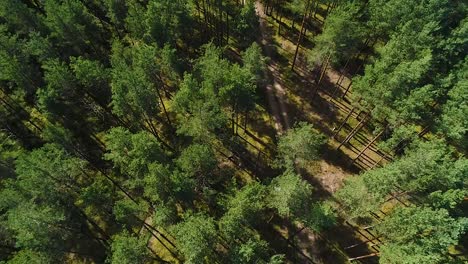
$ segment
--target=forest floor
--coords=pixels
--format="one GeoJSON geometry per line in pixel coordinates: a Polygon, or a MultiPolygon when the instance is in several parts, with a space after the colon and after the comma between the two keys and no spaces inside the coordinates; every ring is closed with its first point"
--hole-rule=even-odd
{"type": "MultiPolygon", "coordinates": [[[[266,76],[267,81],[266,90],[269,107],[275,121],[275,128],[280,135],[285,130],[290,129],[290,123],[287,108],[285,101],[285,89],[278,81],[279,72],[277,70],[278,66],[275,60],[270,59],[268,62],[266,76]]],[[[260,36],[260,42],[264,47],[264,51],[267,57],[272,58],[273,50],[274,48],[272,43],[273,37],[272,29],[269,25],[264,10],[263,4],[258,1],[255,4],[257,14],[259,18],[260,36]]]]}
{"type": "MultiPolygon", "coordinates": [[[[308,70],[305,53],[309,51],[312,45],[306,39],[300,49],[297,63],[294,71],[291,70],[291,62],[295,49],[296,30],[287,19],[280,22],[271,15],[266,15],[264,5],[258,1],[254,4],[259,17],[261,37],[259,41],[263,46],[265,54],[268,58],[267,84],[264,91],[269,111],[274,121],[277,134],[281,134],[296,122],[305,121],[311,123],[324,134],[329,137],[328,143],[324,148],[324,158],[303,170],[303,176],[314,186],[316,198],[320,200],[331,199],[334,192],[340,188],[345,178],[350,177],[363,169],[374,166],[383,160],[375,143],[367,139],[372,137],[372,128],[365,127],[348,142],[338,149],[341,142],[362,119],[362,112],[353,113],[351,104],[344,94],[351,80],[340,72],[331,68],[326,69],[324,77],[318,85],[316,80],[317,72],[308,70]],[[351,111],[351,117],[342,128],[340,124],[351,111]]],[[[298,223],[292,223],[288,220],[276,217],[271,220],[275,230],[285,241],[288,245],[288,254],[295,255],[291,260],[295,263],[348,263],[348,256],[359,256],[369,253],[367,246],[353,247],[350,251],[343,250],[346,246],[360,243],[365,239],[356,228],[343,220],[332,230],[326,232],[318,233],[305,227],[298,223]]],[[[316,33],[308,30],[308,38],[316,33]]],[[[372,258],[361,263],[373,263],[372,258]]]]}

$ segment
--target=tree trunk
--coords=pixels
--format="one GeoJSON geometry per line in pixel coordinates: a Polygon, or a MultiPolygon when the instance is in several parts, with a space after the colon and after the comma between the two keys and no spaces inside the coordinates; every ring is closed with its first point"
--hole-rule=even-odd
{"type": "Polygon", "coordinates": [[[375,256],[379,256],[379,253],[372,253],[370,254],[361,256],[353,258],[349,258],[348,260],[350,261],[362,259],[371,257],[375,256]]]}
{"type": "Polygon", "coordinates": [[[291,69],[294,71],[294,67],[296,62],[297,57],[300,46],[301,41],[303,36],[303,32],[304,30],[305,24],[307,17],[307,12],[309,7],[310,1],[311,0],[308,0],[306,5],[306,9],[304,12],[303,20],[302,23],[301,28],[298,39],[294,56],[292,63],[291,69]]]}
{"type": "Polygon", "coordinates": [[[377,135],[365,146],[353,160],[353,162],[357,160],[377,139],[382,135],[385,130],[384,128],[382,131],[377,134],[379,135],[377,135]]]}
{"type": "Polygon", "coordinates": [[[161,104],[163,108],[164,113],[169,124],[169,126],[171,126],[172,128],[172,124],[168,114],[163,100],[160,92],[159,88],[156,88],[157,94],[161,104]]]}
{"type": "Polygon", "coordinates": [[[342,99],[346,99],[345,98],[350,89],[352,85],[352,80],[351,80],[344,93],[342,96],[342,99]]]}
{"type": "Polygon", "coordinates": [[[353,107],[349,112],[338,128],[336,132],[333,134],[332,138],[336,138],[336,137],[342,128],[346,123],[350,117],[351,117],[355,110],[355,107],[353,107]]]}
{"type": "Polygon", "coordinates": [[[338,151],[343,145],[351,140],[354,136],[364,125],[368,118],[369,114],[370,113],[366,113],[366,114],[362,120],[356,125],[348,135],[340,144],[337,148],[338,151]]]}
{"type": "Polygon", "coordinates": [[[320,76],[318,81],[317,84],[318,85],[320,84],[322,80],[326,73],[329,63],[331,57],[331,53],[330,52],[326,59],[322,67],[320,76]]]}

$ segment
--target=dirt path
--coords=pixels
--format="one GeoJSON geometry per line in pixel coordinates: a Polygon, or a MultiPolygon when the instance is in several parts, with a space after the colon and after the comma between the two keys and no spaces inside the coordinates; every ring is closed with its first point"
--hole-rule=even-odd
{"type": "MultiPolygon", "coordinates": [[[[274,60],[270,59],[267,66],[268,70],[265,77],[268,81],[266,88],[268,103],[275,122],[275,129],[280,135],[285,130],[290,129],[290,124],[285,101],[286,93],[284,87],[276,80],[280,74],[277,70],[277,66],[274,60]]],[[[268,25],[263,4],[258,1],[255,4],[256,12],[259,18],[261,38],[260,40],[264,48],[266,56],[272,58],[274,46],[272,36],[272,29],[268,25]]]]}

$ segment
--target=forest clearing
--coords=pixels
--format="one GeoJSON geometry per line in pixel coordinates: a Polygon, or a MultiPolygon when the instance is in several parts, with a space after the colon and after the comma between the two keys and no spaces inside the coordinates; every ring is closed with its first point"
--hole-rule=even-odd
{"type": "Polygon", "coordinates": [[[40,0],[0,0],[0,263],[111,263],[115,264],[178,263],[284,264],[289,263],[335,264],[355,263],[370,264],[468,264],[468,2],[461,0],[40,0]]]}

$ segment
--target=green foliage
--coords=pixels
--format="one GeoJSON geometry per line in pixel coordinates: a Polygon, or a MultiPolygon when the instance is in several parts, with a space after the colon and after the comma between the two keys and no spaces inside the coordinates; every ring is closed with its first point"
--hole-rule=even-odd
{"type": "Polygon", "coordinates": [[[359,176],[346,179],[344,185],[334,196],[339,200],[349,216],[352,217],[363,217],[367,215],[369,211],[374,211],[380,208],[380,206],[384,201],[387,193],[376,193],[369,189],[364,180],[366,174],[359,176]]]}
{"type": "Polygon", "coordinates": [[[148,165],[148,173],[144,177],[143,181],[144,191],[145,196],[149,198],[152,202],[157,203],[163,203],[169,200],[173,195],[173,185],[171,177],[172,173],[167,165],[165,166],[161,164],[157,163],[152,163],[148,165]]]}
{"type": "Polygon", "coordinates": [[[262,50],[260,46],[255,42],[253,42],[244,52],[242,56],[244,67],[250,72],[252,76],[255,76],[255,79],[257,83],[261,82],[264,76],[264,72],[266,69],[266,64],[264,56],[262,54],[262,50]]]}
{"type": "Polygon", "coordinates": [[[453,150],[447,146],[445,142],[441,141],[427,141],[413,144],[411,148],[406,152],[405,156],[381,169],[377,169],[364,176],[370,189],[378,193],[384,194],[389,193],[393,186],[400,186],[405,190],[425,193],[437,190],[446,190],[463,186],[465,181],[464,177],[467,171],[467,160],[464,158],[454,159],[453,154],[453,150]]]}
{"type": "Polygon", "coordinates": [[[139,220],[144,217],[146,209],[143,204],[140,205],[129,199],[123,199],[115,202],[112,213],[113,212],[116,220],[124,224],[125,225],[130,226],[134,224],[141,224],[139,220]]]}
{"type": "Polygon", "coordinates": [[[290,170],[288,170],[283,174],[273,179],[269,187],[269,206],[276,209],[279,215],[285,217],[289,216],[296,217],[302,216],[304,209],[311,205],[312,187],[297,174],[290,170]]]}
{"type": "Polygon", "coordinates": [[[82,52],[91,50],[98,55],[97,45],[95,43],[102,40],[103,33],[96,20],[88,11],[81,1],[76,0],[64,1],[47,0],[49,1],[44,1],[44,7],[46,14],[45,23],[51,32],[50,37],[66,49],[69,53],[82,52]]]}
{"type": "MultiPolygon", "coordinates": [[[[166,245],[174,243],[177,256],[183,263],[286,263],[283,250],[265,231],[270,230],[269,214],[275,212],[286,222],[299,222],[310,230],[323,233],[338,221],[328,200],[314,201],[311,185],[298,174],[318,158],[325,138],[309,124],[302,123],[279,137],[276,165],[286,171],[276,178],[276,168],[265,168],[260,155],[254,168],[252,150],[229,131],[230,121],[246,121],[255,137],[264,138],[269,132],[264,119],[251,118],[266,81],[266,65],[258,37],[272,32],[259,32],[255,1],[111,0],[2,0],[0,4],[0,253],[2,263],[55,263],[72,262],[145,263],[178,261],[149,241],[151,235],[142,228],[143,221],[166,245]],[[278,254],[273,256],[268,243],[273,243],[278,254]],[[248,184],[230,184],[227,179],[248,184]],[[254,182],[250,175],[265,183],[254,182]]],[[[366,63],[364,75],[353,78],[353,105],[371,114],[369,126],[380,132],[385,125],[383,146],[392,154],[395,147],[411,143],[388,164],[346,179],[345,185],[335,196],[343,207],[344,218],[366,216],[367,212],[384,209],[387,216],[374,225],[383,241],[380,262],[385,263],[451,263],[447,255],[465,243],[467,226],[464,200],[467,195],[468,162],[465,157],[467,144],[466,67],[468,21],[465,1],[431,0],[307,1],[306,0],[269,1],[269,13],[297,22],[303,14],[309,35],[321,32],[313,41],[312,59],[320,62],[329,57],[335,70],[350,74],[359,73],[360,63],[366,63]],[[407,208],[380,206],[396,188],[406,191],[405,202],[418,204],[407,208]],[[344,69],[336,68],[358,53],[344,69]],[[425,140],[415,142],[424,128],[425,140]],[[325,19],[323,26],[314,19],[325,19]]],[[[278,37],[295,37],[295,28],[278,37]]],[[[275,57],[271,63],[281,67],[285,61],[275,57]]],[[[287,85],[297,80],[284,75],[287,85]]],[[[298,261],[292,254],[287,261],[298,261]]]]}
{"type": "Polygon", "coordinates": [[[138,181],[149,171],[148,165],[157,161],[164,161],[166,156],[159,143],[148,132],[141,132],[134,134],[122,127],[115,127],[109,131],[105,138],[106,142],[106,147],[109,152],[104,155],[104,159],[111,160],[122,173],[129,174],[135,181],[136,186],[142,183],[138,181]]]}
{"type": "Polygon", "coordinates": [[[332,62],[336,64],[343,63],[348,59],[355,55],[363,45],[363,40],[364,40],[368,30],[360,20],[363,15],[361,5],[355,2],[349,2],[339,6],[333,10],[327,17],[321,34],[314,39],[315,43],[315,48],[311,50],[310,55],[313,63],[322,63],[329,55],[332,62]]]}
{"type": "Polygon", "coordinates": [[[128,232],[124,231],[119,234],[115,235],[112,240],[111,249],[112,253],[108,260],[109,263],[116,264],[137,264],[150,263],[150,257],[148,252],[146,249],[146,243],[147,243],[145,238],[139,238],[129,234],[128,232]]]}
{"type": "Polygon", "coordinates": [[[269,248],[267,242],[259,239],[250,239],[245,242],[234,248],[233,252],[230,257],[231,263],[250,263],[254,264],[259,263],[266,263],[265,259],[268,255],[269,248]]]}
{"type": "Polygon", "coordinates": [[[307,162],[319,159],[319,149],[325,142],[325,138],[321,133],[314,129],[312,125],[307,123],[301,122],[292,129],[288,130],[284,135],[280,136],[278,144],[278,157],[276,162],[278,167],[289,168],[293,168],[296,166],[304,166],[307,162]]]}
{"type": "Polygon", "coordinates": [[[88,93],[92,95],[97,102],[101,102],[101,104],[105,104],[102,102],[107,102],[110,95],[109,80],[110,82],[110,71],[107,69],[98,61],[86,59],[82,57],[72,57],[70,62],[70,66],[78,82],[87,89],[88,93]]]}
{"type": "Polygon", "coordinates": [[[419,23],[418,18],[422,18],[431,21],[442,21],[447,14],[448,2],[444,0],[440,1],[436,0],[423,1],[397,0],[386,1],[382,0],[373,0],[369,2],[369,7],[370,18],[368,23],[370,28],[372,29],[372,34],[378,37],[383,37],[390,36],[394,33],[400,31],[402,27],[405,27],[405,24],[414,23],[414,22],[419,23]]]}
{"type": "Polygon", "coordinates": [[[432,207],[437,208],[443,208],[448,210],[456,208],[458,205],[462,204],[462,203],[464,199],[468,195],[468,191],[467,190],[459,189],[450,189],[444,192],[440,190],[431,193],[428,197],[429,203],[432,207]]]}
{"type": "Polygon", "coordinates": [[[269,264],[281,264],[286,263],[285,256],[286,255],[278,254],[277,255],[273,255],[270,259],[268,263],[269,264]]]}
{"type": "Polygon", "coordinates": [[[42,136],[46,141],[55,143],[59,145],[69,152],[73,152],[73,135],[71,131],[57,123],[55,124],[48,124],[44,129],[42,132],[42,136]]]}
{"type": "Polygon", "coordinates": [[[45,264],[53,262],[52,258],[41,252],[39,252],[31,250],[22,250],[17,253],[16,253],[12,259],[8,260],[7,264],[24,264],[28,263],[33,264],[45,264]]]}
{"type": "Polygon", "coordinates": [[[27,202],[25,202],[8,212],[8,218],[7,223],[8,227],[16,233],[16,244],[18,247],[41,250],[48,250],[52,252],[56,251],[60,251],[64,249],[64,241],[72,235],[68,230],[62,227],[67,220],[63,209],[51,207],[52,206],[38,206],[27,202]]]}
{"type": "Polygon", "coordinates": [[[256,78],[249,65],[242,67],[237,64],[232,64],[221,56],[221,50],[210,43],[204,46],[204,55],[198,59],[195,65],[194,74],[186,74],[176,95],[173,101],[175,109],[182,117],[178,132],[194,137],[198,140],[207,141],[213,137],[213,133],[217,132],[227,126],[227,113],[230,113],[233,118],[237,114],[251,110],[255,107],[255,86],[256,78]]]}
{"type": "Polygon", "coordinates": [[[153,222],[156,227],[161,227],[166,228],[173,224],[177,221],[178,218],[176,205],[172,203],[167,203],[165,204],[159,205],[153,215],[153,222]]]}
{"type": "Polygon", "coordinates": [[[246,233],[246,228],[258,222],[260,213],[266,208],[265,200],[266,198],[266,187],[258,183],[252,183],[245,186],[234,194],[236,195],[230,198],[227,205],[227,211],[219,220],[220,229],[224,236],[230,239],[237,237],[240,238],[246,233]]]}
{"type": "Polygon", "coordinates": [[[214,257],[214,250],[213,245],[215,245],[217,241],[215,223],[213,219],[204,215],[196,215],[188,216],[184,221],[176,225],[171,229],[177,241],[178,248],[185,258],[185,263],[201,263],[210,262],[214,257]]]}
{"type": "Polygon", "coordinates": [[[335,225],[337,221],[335,212],[330,204],[324,203],[316,203],[311,206],[304,208],[305,213],[301,218],[305,225],[315,231],[320,232],[331,227],[335,225]]]}
{"type": "Polygon", "coordinates": [[[83,171],[85,167],[85,162],[77,158],[72,157],[56,144],[47,144],[42,147],[31,152],[25,153],[18,158],[16,162],[17,183],[20,187],[20,190],[24,191],[31,199],[43,202],[47,204],[54,204],[62,202],[69,203],[73,192],[69,192],[77,187],[77,183],[83,175],[83,171]]]}
{"type": "Polygon", "coordinates": [[[0,17],[3,18],[2,24],[8,25],[9,31],[13,31],[17,32],[21,34],[27,34],[32,31],[37,30],[44,30],[44,26],[40,18],[37,13],[36,13],[24,3],[18,0],[14,0],[10,1],[2,1],[2,4],[0,6],[0,17]]]}
{"type": "Polygon", "coordinates": [[[161,48],[166,43],[170,43],[174,44],[178,37],[184,24],[188,22],[187,17],[186,10],[184,6],[184,1],[176,0],[177,1],[167,0],[153,0],[148,3],[145,20],[147,29],[147,34],[150,40],[157,42],[161,48]]]}
{"type": "Polygon", "coordinates": [[[251,42],[255,40],[255,39],[258,34],[258,20],[255,8],[254,1],[248,1],[242,8],[239,15],[236,16],[235,25],[235,32],[236,36],[240,39],[240,46],[244,47],[248,46],[251,42]]]}
{"type": "Polygon", "coordinates": [[[44,78],[47,83],[47,86],[37,90],[38,104],[41,109],[57,116],[69,110],[70,107],[74,105],[73,99],[78,100],[76,83],[73,74],[65,63],[57,59],[51,59],[44,62],[42,66],[44,70],[44,78]]]}
{"type": "Polygon", "coordinates": [[[440,128],[448,138],[454,141],[466,149],[468,146],[467,138],[468,124],[466,117],[468,114],[467,93],[468,95],[468,78],[467,74],[468,70],[468,60],[465,59],[463,64],[458,71],[448,77],[449,81],[454,80],[449,84],[453,85],[452,89],[448,93],[449,98],[446,104],[444,105],[442,117],[440,123],[440,128]]]}
{"type": "Polygon", "coordinates": [[[304,13],[306,9],[307,5],[307,0],[291,0],[293,1],[289,2],[288,3],[286,6],[292,13],[293,14],[295,19],[296,19],[304,13]]]}
{"type": "Polygon", "coordinates": [[[434,41],[433,37],[431,33],[436,25],[432,24],[428,24],[425,28],[421,28],[418,32],[409,26],[405,28],[406,32],[396,36],[387,43],[380,51],[380,58],[371,65],[366,66],[365,72],[364,76],[355,78],[354,81],[354,90],[363,100],[362,104],[368,109],[372,109],[373,116],[381,121],[385,119],[391,124],[400,124],[403,120],[414,121],[421,120],[427,113],[429,107],[429,103],[433,100],[434,96],[433,86],[421,84],[433,61],[433,57],[429,43],[434,41]],[[404,45],[410,41],[415,44],[411,45],[404,45]]]}
{"type": "Polygon", "coordinates": [[[206,174],[210,173],[215,169],[217,162],[213,150],[209,146],[200,144],[193,144],[183,150],[180,156],[177,160],[177,164],[181,170],[187,173],[194,175],[206,174]]]}
{"type": "Polygon", "coordinates": [[[19,143],[12,137],[5,133],[1,132],[0,133],[0,166],[3,170],[4,166],[6,170],[6,168],[8,168],[12,169],[14,160],[20,155],[21,155],[22,151],[23,151],[19,143]]]}
{"type": "Polygon", "coordinates": [[[28,95],[34,93],[37,88],[33,85],[32,81],[35,75],[34,67],[31,64],[32,60],[30,52],[26,52],[26,42],[16,34],[10,34],[4,25],[0,25],[0,40],[2,44],[0,47],[0,80],[5,81],[9,81],[13,83],[22,91],[28,95]]]}
{"type": "Polygon", "coordinates": [[[345,187],[338,192],[336,196],[350,212],[352,216],[364,215],[368,211],[373,211],[379,208],[388,194],[394,191],[397,185],[404,190],[425,195],[439,191],[445,192],[451,189],[457,189],[466,188],[466,182],[465,178],[467,167],[467,161],[464,157],[455,160],[453,150],[446,145],[443,141],[427,141],[413,144],[407,151],[403,157],[381,168],[371,170],[364,173],[358,178],[353,178],[346,181],[345,187]]]}
{"type": "Polygon", "coordinates": [[[112,97],[112,109],[115,114],[122,117],[130,117],[133,121],[142,120],[149,121],[151,116],[156,115],[159,111],[159,102],[157,97],[156,88],[151,76],[155,63],[155,59],[157,51],[155,47],[143,44],[137,46],[125,47],[119,42],[113,42],[111,62],[112,62],[112,79],[111,83],[112,97]]]}
{"type": "Polygon", "coordinates": [[[445,263],[448,261],[447,250],[449,246],[456,244],[468,227],[468,218],[455,219],[449,216],[448,212],[443,209],[433,210],[433,209],[417,207],[411,207],[407,208],[398,208],[378,226],[378,231],[386,237],[388,242],[381,247],[381,254],[380,263],[445,263]]]}
{"type": "Polygon", "coordinates": [[[109,17],[111,22],[119,29],[121,29],[124,27],[125,19],[127,16],[128,11],[128,7],[125,0],[104,0],[103,3],[107,12],[107,17],[109,17]]]}
{"type": "Polygon", "coordinates": [[[173,102],[175,110],[181,115],[181,123],[179,124],[178,133],[188,135],[198,139],[207,141],[213,137],[213,133],[218,130],[227,125],[227,117],[222,111],[219,101],[214,95],[208,91],[203,91],[192,75],[186,74],[182,82],[179,90],[174,97],[173,102]]]}

